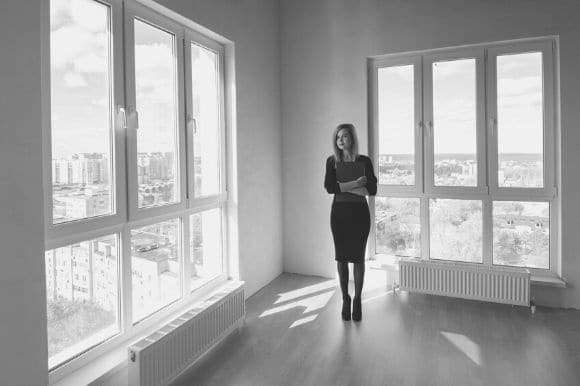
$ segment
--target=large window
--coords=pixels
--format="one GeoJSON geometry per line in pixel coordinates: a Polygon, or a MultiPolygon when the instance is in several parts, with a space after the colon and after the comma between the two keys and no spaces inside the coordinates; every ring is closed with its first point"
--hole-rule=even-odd
{"type": "Polygon", "coordinates": [[[501,267],[526,268],[537,274],[558,275],[557,225],[558,220],[556,124],[554,116],[556,39],[541,38],[526,41],[435,50],[422,53],[400,54],[374,58],[369,61],[370,84],[372,88],[371,109],[371,152],[379,173],[379,188],[374,203],[375,232],[371,248],[375,257],[390,256],[451,261],[501,267]]]}
{"type": "Polygon", "coordinates": [[[48,101],[50,129],[45,132],[47,173],[46,250],[45,256],[47,289],[49,368],[54,369],[76,358],[90,358],[105,350],[151,326],[194,299],[197,290],[210,282],[226,279],[225,251],[227,207],[225,157],[224,46],[131,0],[50,0],[50,97],[48,101]]]}

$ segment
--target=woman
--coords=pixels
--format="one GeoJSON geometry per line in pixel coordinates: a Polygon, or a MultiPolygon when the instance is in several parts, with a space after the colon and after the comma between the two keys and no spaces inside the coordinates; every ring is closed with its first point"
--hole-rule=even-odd
{"type": "Polygon", "coordinates": [[[361,294],[363,285],[365,268],[364,263],[366,244],[370,229],[370,212],[365,196],[376,194],[377,186],[377,180],[374,174],[372,163],[369,157],[358,154],[358,143],[354,126],[350,124],[339,124],[333,132],[333,140],[334,155],[329,156],[326,163],[325,188],[329,194],[334,194],[331,213],[331,228],[334,240],[335,254],[343,299],[342,314],[342,319],[346,321],[351,319],[351,298],[348,292],[349,271],[348,261],[354,264],[355,292],[352,311],[352,319],[359,322],[362,318],[361,294]],[[337,165],[342,162],[361,162],[364,167],[364,175],[352,181],[341,182],[337,180],[337,165]]]}

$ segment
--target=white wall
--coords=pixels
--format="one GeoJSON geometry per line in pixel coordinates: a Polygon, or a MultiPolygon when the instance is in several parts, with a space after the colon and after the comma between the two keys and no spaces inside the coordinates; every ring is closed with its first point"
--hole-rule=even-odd
{"type": "Polygon", "coordinates": [[[580,180],[577,175],[580,164],[580,99],[578,94],[580,89],[580,51],[578,47],[580,36],[580,3],[574,0],[388,0],[281,0],[281,52],[284,201],[284,239],[285,271],[328,276],[334,276],[333,247],[329,223],[331,197],[323,190],[324,160],[331,152],[331,131],[341,121],[352,121],[359,130],[362,149],[366,148],[368,142],[366,57],[373,55],[556,34],[561,36],[561,104],[563,141],[562,198],[563,275],[569,279],[569,289],[534,288],[534,294],[540,304],[580,308],[580,239],[577,235],[580,228],[580,180]]]}
{"type": "Polygon", "coordinates": [[[43,385],[47,383],[46,306],[44,285],[43,196],[41,152],[41,110],[40,87],[41,83],[40,48],[40,1],[3,0],[0,4],[0,212],[0,385],[29,386],[43,385]]]}

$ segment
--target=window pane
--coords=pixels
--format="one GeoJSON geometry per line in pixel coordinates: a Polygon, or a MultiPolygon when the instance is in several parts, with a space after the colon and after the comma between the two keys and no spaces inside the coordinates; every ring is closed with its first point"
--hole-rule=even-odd
{"type": "Polygon", "coordinates": [[[433,74],[433,125],[434,147],[434,183],[438,186],[477,186],[476,109],[476,60],[472,58],[450,61],[434,62],[432,66],[433,74]]]}
{"type": "Polygon", "coordinates": [[[195,196],[205,196],[219,193],[220,162],[219,149],[220,112],[218,54],[195,44],[191,44],[192,82],[192,111],[194,122],[194,158],[193,162],[194,168],[194,192],[195,196]]]}
{"type": "Polygon", "coordinates": [[[500,201],[493,203],[493,264],[535,268],[549,269],[549,202],[532,202],[500,201]]]}
{"type": "Polygon", "coordinates": [[[45,256],[46,266],[48,347],[49,369],[63,362],[118,333],[119,323],[118,258],[117,236],[112,235],[46,251],[45,256]]]}
{"type": "Polygon", "coordinates": [[[180,219],[174,219],[136,229],[131,231],[132,273],[133,322],[138,321],[180,298],[180,290],[181,286],[180,279],[180,219]]]}
{"type": "Polygon", "coordinates": [[[431,259],[449,260],[480,263],[482,262],[482,202],[473,200],[435,199],[430,199],[430,253],[431,259]]]}
{"type": "Polygon", "coordinates": [[[110,214],[114,212],[112,172],[112,112],[110,7],[98,2],[89,0],[68,1],[62,0],[51,0],[51,131],[52,153],[52,202],[53,224],[110,214]]]}
{"type": "Polygon", "coordinates": [[[377,197],[375,201],[376,249],[376,253],[399,256],[410,257],[421,257],[420,220],[420,199],[412,198],[399,198],[377,197]]]}
{"type": "Polygon", "coordinates": [[[382,68],[378,68],[378,114],[379,136],[379,183],[390,185],[415,185],[415,124],[414,65],[405,65],[382,68]]]}
{"type": "Polygon", "coordinates": [[[138,207],[146,207],[173,203],[179,200],[177,168],[178,157],[177,144],[177,119],[176,58],[174,35],[135,19],[134,23],[135,35],[135,69],[136,101],[139,127],[137,131],[138,195],[138,207]]]}
{"type": "Polygon", "coordinates": [[[191,238],[190,242],[191,254],[191,268],[192,288],[196,288],[223,272],[222,261],[222,241],[221,210],[217,208],[204,212],[195,214],[191,216],[191,238]]]}
{"type": "Polygon", "coordinates": [[[502,187],[543,187],[543,82],[542,53],[538,52],[520,54],[497,56],[497,85],[498,185],[502,187]]]}

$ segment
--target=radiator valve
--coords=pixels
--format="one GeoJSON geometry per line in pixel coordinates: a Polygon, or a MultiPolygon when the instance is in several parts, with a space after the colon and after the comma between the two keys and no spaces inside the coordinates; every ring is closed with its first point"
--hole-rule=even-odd
{"type": "Polygon", "coordinates": [[[533,314],[535,314],[536,310],[536,302],[534,298],[531,298],[530,303],[530,307],[532,315],[533,314]]]}

